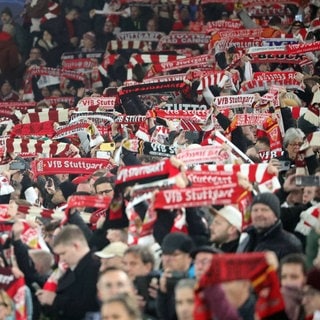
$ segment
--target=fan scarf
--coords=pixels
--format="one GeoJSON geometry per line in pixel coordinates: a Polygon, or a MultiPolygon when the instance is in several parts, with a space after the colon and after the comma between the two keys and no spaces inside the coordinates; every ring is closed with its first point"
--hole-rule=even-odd
{"type": "Polygon", "coordinates": [[[119,33],[118,32],[117,38],[118,40],[122,40],[133,41],[135,40],[142,41],[157,42],[166,34],[162,32],[148,31],[124,31],[119,33]]]}
{"type": "Polygon", "coordinates": [[[69,110],[67,109],[61,109],[53,110],[49,109],[47,110],[39,112],[29,113],[27,113],[24,117],[23,116],[22,123],[26,124],[27,123],[33,123],[38,122],[36,123],[48,121],[61,122],[68,122],[69,120],[69,110]]]}
{"type": "Polygon", "coordinates": [[[154,156],[163,157],[170,157],[174,155],[176,155],[176,149],[174,146],[170,145],[166,145],[158,143],[151,142],[140,140],[136,140],[130,139],[132,140],[127,140],[123,143],[123,147],[130,151],[135,153],[154,156]]]}
{"type": "Polygon", "coordinates": [[[77,103],[76,108],[77,111],[95,111],[98,109],[101,111],[107,111],[114,110],[116,99],[116,97],[105,97],[102,96],[98,97],[87,97],[83,98],[77,103]]]}
{"type": "Polygon", "coordinates": [[[169,158],[158,162],[145,165],[130,166],[120,167],[117,174],[116,181],[116,185],[121,186],[133,185],[142,181],[145,183],[158,180],[165,178],[174,176],[181,171],[173,165],[169,158]]]}
{"type": "MultiPolygon", "coordinates": [[[[265,4],[265,2],[261,0],[244,0],[240,3],[245,7],[249,7],[264,6],[265,4]]],[[[268,1],[268,5],[281,4],[286,4],[290,3],[294,4],[299,5],[299,0],[278,0],[280,1],[275,0],[271,0],[270,3],[268,1]]],[[[201,3],[203,5],[215,3],[220,3],[219,0],[202,0],[201,3]]],[[[239,2],[236,0],[228,0],[224,3],[231,3],[236,4],[239,2]]]]}
{"type": "Polygon", "coordinates": [[[208,54],[204,54],[199,56],[181,59],[175,61],[167,62],[162,63],[153,65],[148,76],[151,76],[157,73],[159,73],[171,71],[179,69],[194,67],[200,68],[203,67],[208,67],[208,68],[212,67],[212,56],[208,54]]]}
{"type": "Polygon", "coordinates": [[[79,151],[74,145],[66,143],[53,141],[48,139],[46,140],[31,139],[9,138],[5,140],[6,144],[6,149],[7,153],[14,153],[18,154],[23,153],[31,153],[44,154],[48,156],[58,155],[66,157],[73,157],[77,155],[79,151]]]}
{"type": "Polygon", "coordinates": [[[204,163],[231,163],[232,161],[230,151],[225,149],[220,146],[216,146],[208,145],[209,146],[204,146],[197,148],[185,149],[180,152],[177,156],[177,158],[183,161],[187,165],[199,164],[204,163]]]}
{"type": "Polygon", "coordinates": [[[319,225],[320,207],[318,206],[312,206],[300,214],[300,219],[299,223],[295,226],[295,231],[299,232],[304,235],[307,236],[312,228],[319,230],[320,224],[319,225]]]}
{"type": "Polygon", "coordinates": [[[83,173],[87,174],[91,174],[97,170],[102,169],[110,169],[114,167],[109,161],[105,159],[85,158],[43,158],[32,161],[32,170],[35,176],[44,175],[51,175],[60,173],[79,174],[83,173]]]}
{"type": "MultiPolygon", "coordinates": [[[[258,298],[255,309],[259,319],[266,318],[284,310],[284,302],[280,290],[279,280],[275,269],[266,263],[265,253],[243,253],[231,254],[226,253],[214,255],[210,268],[201,278],[198,283],[195,293],[195,301],[194,318],[198,320],[210,320],[213,316],[206,306],[203,295],[203,289],[228,281],[247,279],[250,280],[256,293],[258,294],[258,298]],[[265,296],[266,289],[267,289],[267,296],[265,296]]],[[[210,300],[214,297],[208,297],[210,300]]]]}
{"type": "Polygon", "coordinates": [[[25,303],[26,295],[25,284],[25,280],[23,277],[15,279],[10,267],[0,267],[0,276],[1,280],[0,285],[0,289],[5,290],[8,295],[12,300],[13,306],[14,304],[15,318],[17,320],[23,320],[27,319],[27,312],[25,303]]]}
{"type": "Polygon", "coordinates": [[[162,209],[169,210],[182,208],[195,207],[207,206],[212,205],[226,205],[233,204],[237,203],[238,199],[248,192],[246,190],[239,186],[238,182],[232,182],[232,183],[219,186],[214,186],[208,185],[204,188],[203,186],[198,187],[194,187],[174,189],[162,190],[156,193],[153,205],[154,209],[162,209]]]}
{"type": "Polygon", "coordinates": [[[195,166],[194,170],[199,171],[210,171],[214,172],[218,171],[240,173],[244,176],[248,178],[249,182],[253,183],[257,182],[260,192],[268,191],[269,192],[274,192],[280,188],[280,184],[276,174],[270,174],[268,171],[268,163],[263,163],[255,164],[227,164],[223,165],[223,164],[212,165],[212,164],[208,165],[204,164],[204,165],[195,166]]]}

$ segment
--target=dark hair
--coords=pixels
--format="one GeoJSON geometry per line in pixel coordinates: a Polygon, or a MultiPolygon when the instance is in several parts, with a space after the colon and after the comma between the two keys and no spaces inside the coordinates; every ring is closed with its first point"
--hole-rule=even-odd
{"type": "Polygon", "coordinates": [[[140,245],[133,245],[135,246],[130,246],[124,253],[124,255],[131,253],[132,254],[140,257],[140,258],[144,265],[150,263],[152,266],[153,269],[155,262],[155,258],[152,252],[149,247],[140,245]]]}
{"type": "Polygon", "coordinates": [[[285,256],[280,260],[280,267],[279,269],[281,274],[282,266],[285,264],[297,264],[301,265],[303,272],[306,276],[307,272],[306,256],[303,254],[297,253],[293,253],[285,256]]]}
{"type": "Polygon", "coordinates": [[[93,185],[96,191],[96,186],[104,183],[110,183],[114,189],[115,179],[115,177],[113,176],[105,177],[107,176],[104,176],[100,177],[95,181],[93,185]]]}

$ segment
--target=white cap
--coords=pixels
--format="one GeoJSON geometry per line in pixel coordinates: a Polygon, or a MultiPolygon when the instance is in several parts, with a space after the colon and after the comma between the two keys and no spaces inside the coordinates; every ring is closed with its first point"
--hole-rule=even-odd
{"type": "Polygon", "coordinates": [[[112,258],[117,256],[122,257],[124,256],[124,252],[126,251],[128,247],[129,246],[124,243],[119,241],[115,242],[113,242],[108,245],[100,251],[94,253],[96,255],[101,258],[112,258]]]}
{"type": "Polygon", "coordinates": [[[242,230],[242,213],[237,209],[233,206],[229,205],[225,206],[222,209],[218,210],[213,210],[213,211],[214,214],[218,214],[228,221],[230,224],[237,228],[237,230],[241,232],[242,230]]]}

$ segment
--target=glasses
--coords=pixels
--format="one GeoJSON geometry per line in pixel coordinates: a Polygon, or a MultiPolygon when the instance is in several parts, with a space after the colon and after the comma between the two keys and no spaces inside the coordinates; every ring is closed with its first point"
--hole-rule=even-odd
{"type": "Polygon", "coordinates": [[[289,143],[290,146],[297,147],[301,147],[303,144],[303,142],[298,142],[296,143],[289,143]]]}
{"type": "Polygon", "coordinates": [[[96,193],[99,195],[107,194],[113,191],[113,189],[105,189],[107,190],[102,190],[96,193]]]}

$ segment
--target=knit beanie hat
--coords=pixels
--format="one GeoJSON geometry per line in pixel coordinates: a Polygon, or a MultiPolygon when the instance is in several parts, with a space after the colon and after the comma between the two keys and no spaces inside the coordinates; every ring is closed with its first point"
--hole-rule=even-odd
{"type": "Polygon", "coordinates": [[[280,202],[278,197],[272,193],[268,192],[267,192],[256,195],[255,197],[254,197],[252,202],[251,207],[255,204],[261,203],[262,204],[266,205],[274,212],[275,216],[279,218],[280,216],[280,202]]]}
{"type": "Polygon", "coordinates": [[[60,191],[61,190],[64,197],[67,200],[69,196],[76,192],[77,185],[67,180],[67,181],[62,182],[59,186],[60,191]]]}

